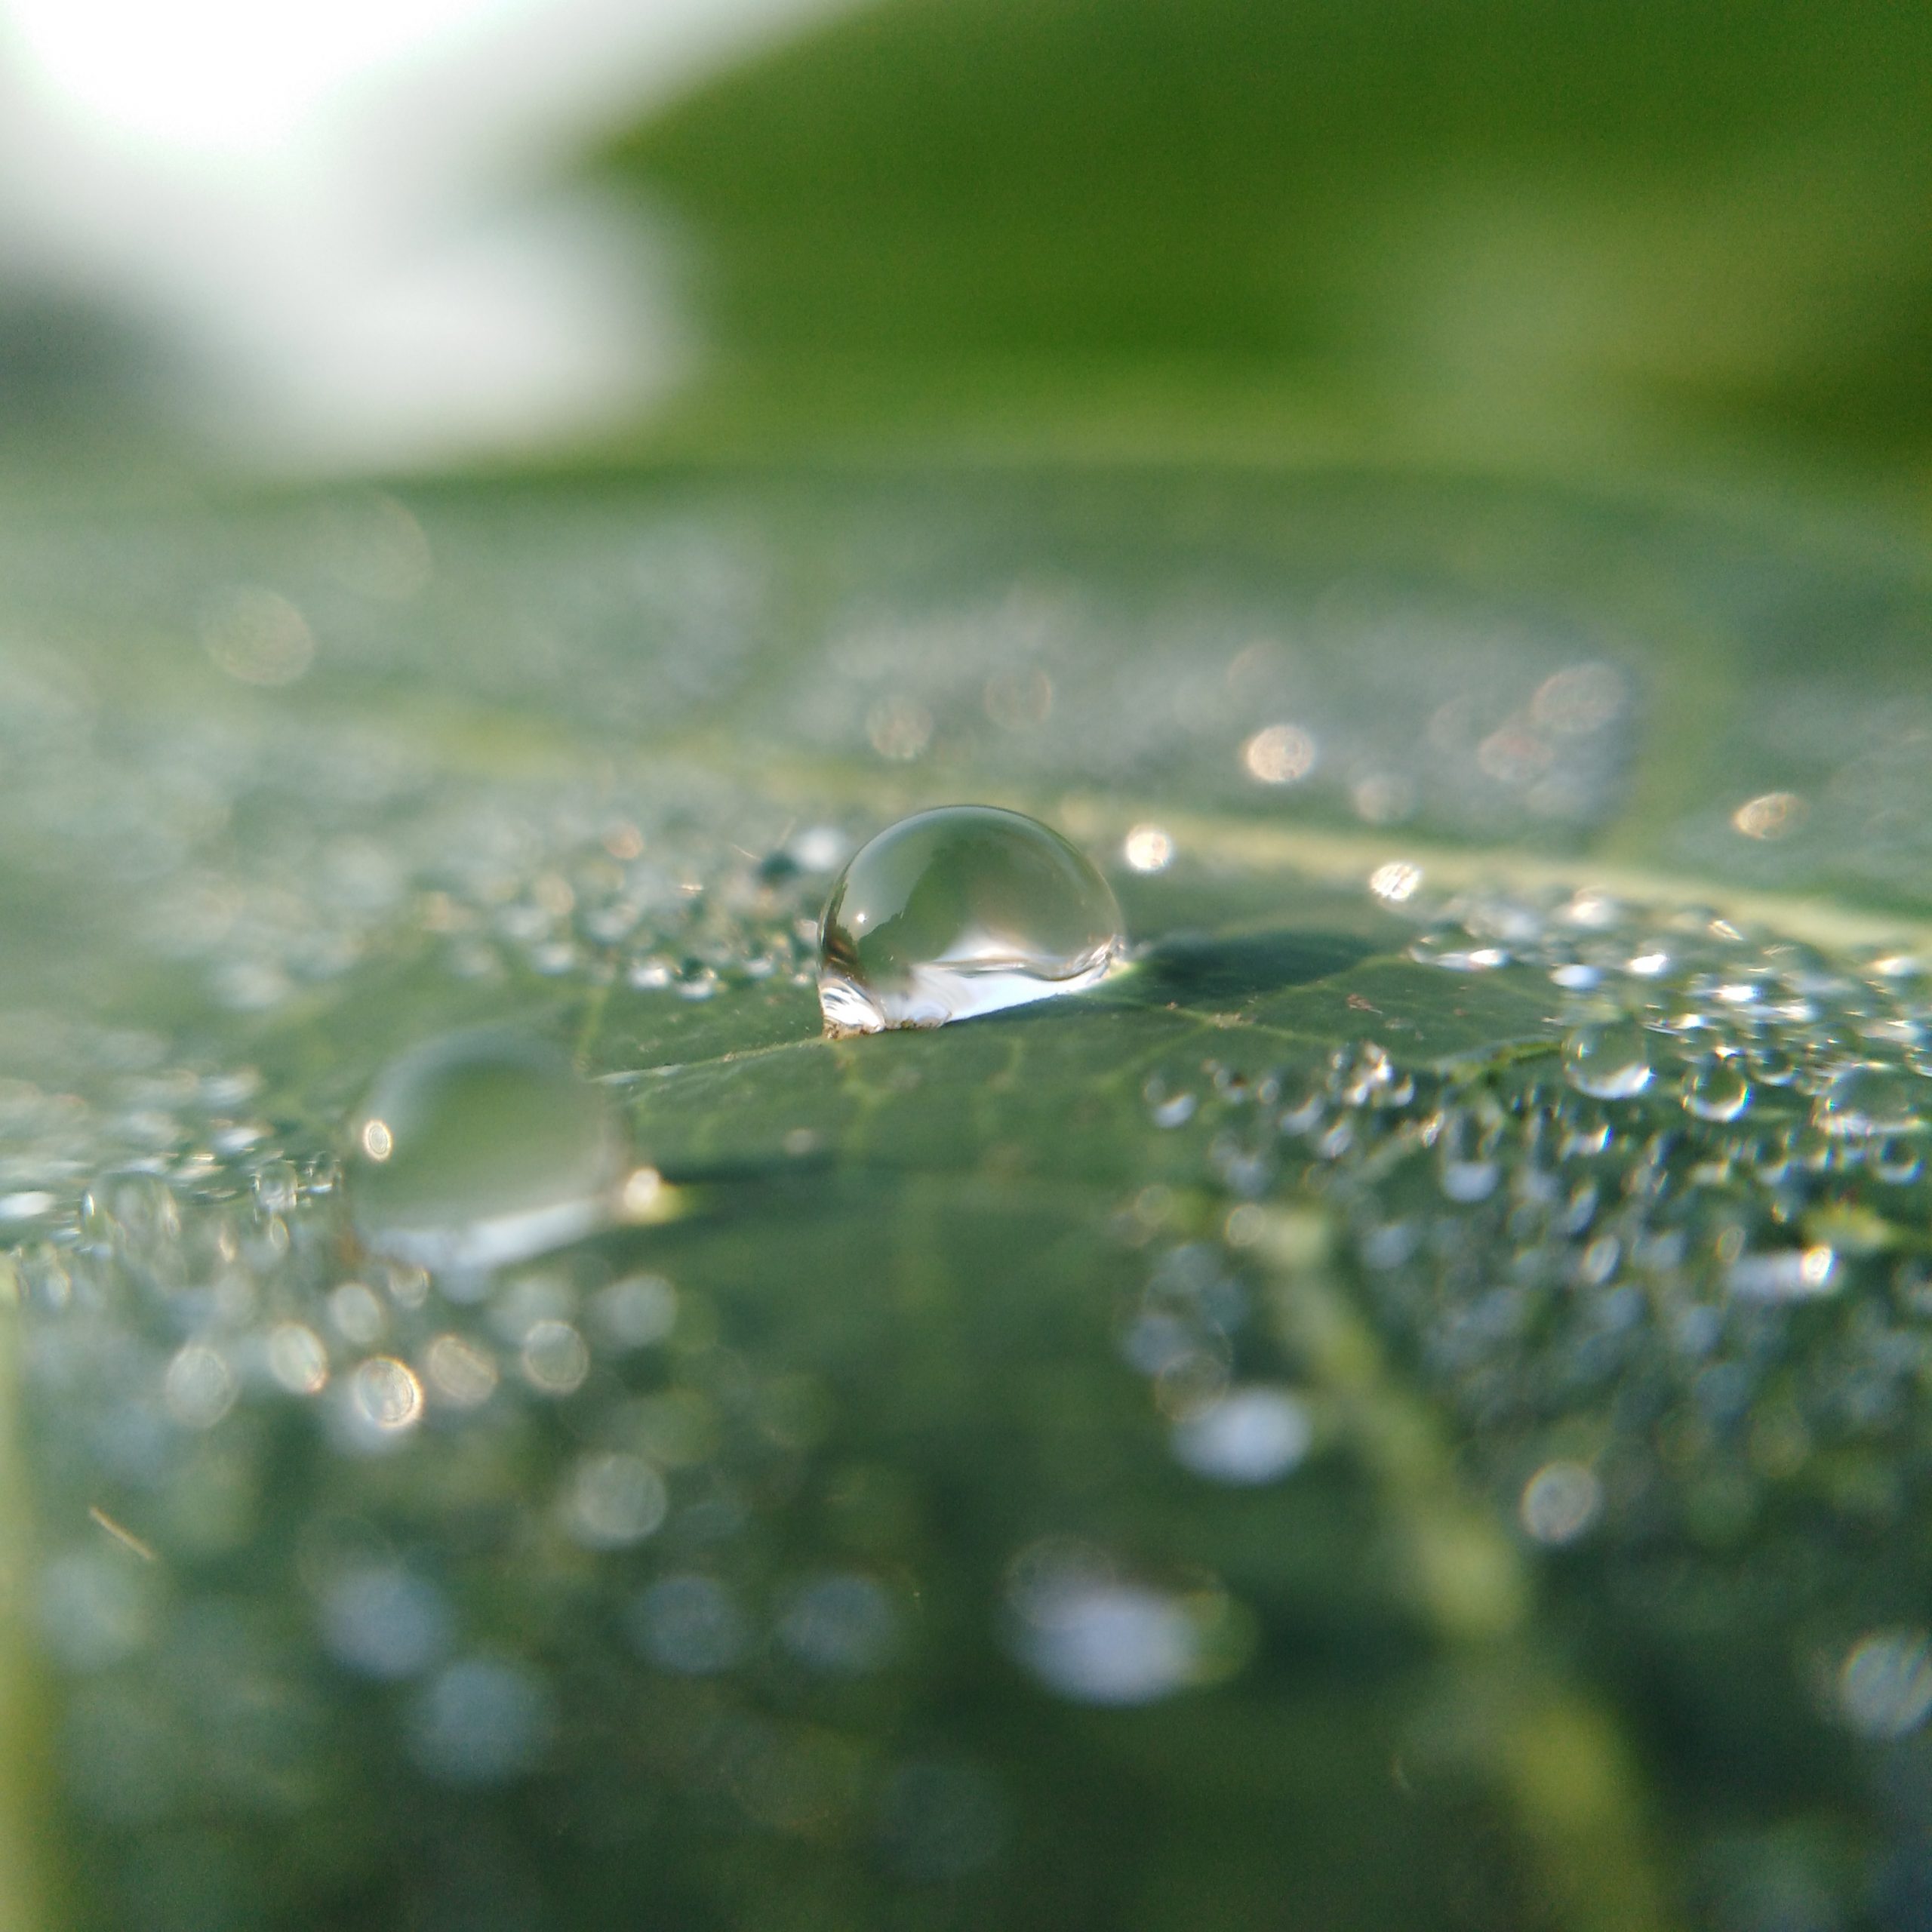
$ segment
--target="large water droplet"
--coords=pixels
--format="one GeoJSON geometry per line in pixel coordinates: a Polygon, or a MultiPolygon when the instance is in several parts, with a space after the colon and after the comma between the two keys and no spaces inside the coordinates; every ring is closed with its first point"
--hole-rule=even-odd
{"type": "Polygon", "coordinates": [[[1921,1126],[1915,1077],[1894,1068],[1867,1063],[1844,1068],[1833,1076],[1817,1097],[1814,1114],[1817,1124],[1828,1134],[1847,1138],[1894,1135],[1921,1126]]]}
{"type": "Polygon", "coordinates": [[[1648,1088],[1654,1076],[1648,1041],[1642,1028],[1635,1021],[1617,1021],[1604,1026],[1582,1029],[1571,1035],[1564,1047],[1564,1074],[1570,1084],[1580,1092],[1600,1100],[1633,1097],[1648,1088]]]}
{"type": "Polygon", "coordinates": [[[578,1075],[564,1054],[543,1041],[509,1032],[463,1032],[433,1041],[402,1056],[381,1075],[351,1128],[349,1183],[354,1221],[365,1241],[377,1251],[431,1268],[485,1268],[542,1251],[589,1232],[607,1217],[622,1165],[622,1143],[601,1093],[578,1075]]]}
{"type": "Polygon", "coordinates": [[[834,887],[821,924],[820,1004],[828,1026],[835,1032],[872,1032],[894,1027],[934,1026],[1088,988],[1103,977],[1123,943],[1120,914],[1112,891],[1088,860],[1054,831],[1018,814],[983,807],[950,807],[918,814],[880,833],[854,857],[834,887]]]}

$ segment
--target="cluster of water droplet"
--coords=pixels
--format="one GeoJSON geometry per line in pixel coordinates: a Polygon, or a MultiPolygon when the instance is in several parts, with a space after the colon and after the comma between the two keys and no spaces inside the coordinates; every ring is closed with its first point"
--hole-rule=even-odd
{"type": "Polygon", "coordinates": [[[626,783],[541,770],[481,782],[454,771],[408,732],[298,705],[237,717],[219,706],[165,722],[121,707],[49,654],[0,645],[0,731],[8,763],[0,789],[0,838],[24,863],[91,886],[116,908],[91,963],[140,987],[158,971],[190,973],[222,1008],[269,1012],[365,964],[419,957],[426,943],[454,974],[470,982],[573,977],[703,999],[723,983],[794,977],[810,970],[818,900],[854,842],[838,824],[806,825],[698,771],[663,766],[626,783]]]}
{"type": "MultiPolygon", "coordinates": [[[[1895,1463],[1869,1454],[1916,1440],[1918,1388],[1932,1367],[1932,1273],[1923,1232],[1932,1215],[1924,1151],[1932,1115],[1932,972],[1915,957],[1884,952],[1853,958],[1744,931],[1707,912],[1644,916],[1593,894],[1537,906],[1486,900],[1423,932],[1414,956],[1461,980],[1485,978],[1529,994],[1518,1040],[1441,1063],[1405,1061],[1396,1029],[1355,1041],[1315,1067],[1242,1066],[1236,1053],[1153,1075],[1146,1093],[1151,1121],[1195,1136],[1217,1183],[1242,1202],[1313,1195],[1328,1204],[1392,1333],[1469,1426],[1474,1451],[1499,1483],[1523,1483],[1553,1454],[1582,1454],[1610,1521],[1636,1534],[1663,1526],[1721,1543],[1746,1534],[1781,1495],[1810,1494],[1884,1521],[1903,1506],[1895,1463]]],[[[1165,1270],[1204,1272],[1219,1285],[1195,1295],[1186,1344],[1137,1340],[1215,1385],[1229,1360],[1208,1308],[1241,1304],[1218,1265],[1189,1250],[1165,1270]]],[[[1242,1209],[1235,1208],[1228,1264],[1238,1279],[1242,1209]]]]}
{"type": "Polygon", "coordinates": [[[84,1189],[103,1174],[160,1176],[182,1187],[234,1192],[288,1168],[273,1125],[260,1113],[263,1081],[251,1067],[215,1069],[178,1060],[158,1033],[95,1026],[35,1016],[33,1026],[8,1042],[13,1073],[0,1081],[0,1240],[26,1241],[75,1231],[84,1189]]]}
{"type": "MultiPolygon", "coordinates": [[[[877,1562],[803,1564],[786,1555],[786,1515],[831,1415],[825,1386],[734,1351],[703,1293],[675,1284],[617,1204],[541,1242],[491,1239],[473,1186],[494,1142],[551,1184],[539,1212],[610,1185],[611,1140],[601,1099],[531,1043],[472,1035],[408,1058],[371,1092],[346,1180],[328,1163],[263,1162],[245,1192],[125,1170],[95,1178],[77,1214],[16,1248],[4,1265],[25,1313],[23,1381],[38,1501],[51,1545],[37,1585],[43,1643],[66,1674],[62,1773],[90,1829],[145,1851],[238,1805],[279,1820],[338,1803],[331,1767],[349,1754],[430,1790],[505,1787],[533,1774],[610,1790],[605,1746],[614,1721],[654,1746],[622,1787],[733,1814],[778,1839],[858,1829],[912,1878],[948,1881],[984,1865],[1004,1839],[1004,1801],[986,1772],[945,1754],[860,1759],[823,1713],[897,1669],[907,1648],[907,1605],[877,1562]],[[511,1105],[548,1099],[515,1133],[474,1114],[479,1081],[511,1105]],[[621,1664],[619,1687],[586,1666],[607,1627],[621,1664]]],[[[278,1881],[228,1848],[228,1892],[196,1906],[208,1927],[254,1923],[278,1881]]],[[[525,1859],[514,1838],[491,1843],[491,1856],[525,1859]]]]}

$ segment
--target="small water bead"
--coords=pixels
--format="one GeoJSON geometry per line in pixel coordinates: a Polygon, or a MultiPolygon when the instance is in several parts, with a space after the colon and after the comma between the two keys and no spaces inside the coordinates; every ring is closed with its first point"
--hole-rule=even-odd
{"type": "Polygon", "coordinates": [[[1740,1118],[1750,1105],[1751,1087],[1740,1063],[1735,1058],[1720,1058],[1699,1063],[1686,1074],[1681,1097],[1685,1109],[1697,1119],[1726,1124],[1740,1118]]]}
{"type": "Polygon", "coordinates": [[[1628,1099],[1644,1093],[1655,1077],[1648,1040],[1642,1027],[1635,1021],[1617,1021],[1603,1026],[1582,1028],[1571,1035],[1564,1048],[1564,1078],[1579,1091],[1597,1099],[1628,1099]]]}
{"type": "Polygon", "coordinates": [[[591,1232],[607,1217],[622,1164],[622,1143],[601,1091],[578,1075],[564,1054],[543,1041],[509,1032],[464,1032],[433,1041],[401,1057],[380,1077],[351,1130],[349,1189],[356,1229],[371,1249],[429,1267],[486,1267],[543,1251],[591,1232]]]}
{"type": "Polygon", "coordinates": [[[1086,989],[1102,978],[1124,944],[1120,912],[1111,889],[1088,860],[1054,831],[1018,814],[986,807],[950,807],[917,814],[878,835],[854,857],[835,884],[821,923],[819,991],[826,1023],[835,1034],[936,1026],[1086,989]]]}
{"type": "Polygon", "coordinates": [[[1900,1070],[1869,1063],[1844,1068],[1832,1075],[1818,1095],[1814,1111],[1816,1122],[1829,1135],[1842,1138],[1863,1138],[1912,1132],[1925,1124],[1919,1108],[1918,1082],[1915,1076],[1900,1070]]]}

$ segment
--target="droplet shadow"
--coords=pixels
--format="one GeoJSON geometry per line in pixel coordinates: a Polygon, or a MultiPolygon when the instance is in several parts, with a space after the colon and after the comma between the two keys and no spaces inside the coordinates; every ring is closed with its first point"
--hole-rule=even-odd
{"type": "Polygon", "coordinates": [[[1374,941],[1356,934],[1272,929],[1261,932],[1219,936],[1181,932],[1154,941],[1143,951],[1132,971],[1108,984],[1105,996],[1122,1004],[1226,1007],[1246,998],[1331,977],[1358,964],[1380,949],[1374,941]]]}

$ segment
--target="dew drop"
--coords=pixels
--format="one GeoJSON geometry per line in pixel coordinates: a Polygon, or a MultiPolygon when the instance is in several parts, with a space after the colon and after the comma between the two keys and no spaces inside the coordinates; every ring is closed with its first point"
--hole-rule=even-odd
{"type": "Polygon", "coordinates": [[[1817,1097],[1814,1114],[1817,1124],[1826,1134],[1840,1138],[1863,1138],[1906,1133],[1924,1124],[1916,1105],[1914,1077],[1897,1069],[1866,1063],[1847,1067],[1833,1075],[1817,1097]]]}
{"type": "Polygon", "coordinates": [[[1564,1048],[1564,1076],[1575,1089],[1595,1099],[1632,1098],[1647,1090],[1654,1077],[1648,1044],[1642,1028],[1634,1021],[1619,1021],[1602,1026],[1582,1029],[1571,1035],[1564,1048]]]}
{"type": "Polygon", "coordinates": [[[1724,1124],[1737,1119],[1749,1106],[1751,1088],[1741,1066],[1735,1059],[1718,1059],[1696,1066],[1685,1077],[1682,1094],[1683,1106],[1695,1118],[1724,1124]]]}
{"type": "Polygon", "coordinates": [[[1879,1140],[1869,1156],[1870,1168],[1881,1181],[1895,1185],[1907,1184],[1918,1179],[1924,1168],[1923,1155],[1919,1146],[1909,1137],[1889,1137],[1879,1140]]]}
{"type": "Polygon", "coordinates": [[[1016,813],[985,807],[949,807],[918,814],[883,832],[858,851],[835,884],[820,926],[820,998],[826,1024],[835,1034],[941,1025],[1088,988],[1103,977],[1124,943],[1119,910],[1111,890],[1085,857],[1051,829],[1016,813]]]}
{"type": "Polygon", "coordinates": [[[423,1398],[420,1382],[408,1365],[394,1357],[377,1355],[366,1359],[356,1367],[351,1380],[352,1400],[359,1417],[377,1431],[392,1435],[412,1427],[422,1415],[423,1398]]]}
{"type": "Polygon", "coordinates": [[[1419,964],[1436,966],[1451,971],[1467,973],[1492,970],[1509,964],[1511,956],[1504,948],[1472,937],[1460,930],[1430,931],[1420,935],[1409,947],[1410,957],[1419,964]]]}
{"type": "Polygon", "coordinates": [[[511,1033],[464,1032],[435,1041],[402,1056],[380,1076],[350,1130],[349,1190],[356,1229],[371,1249],[430,1268],[485,1268],[542,1251],[589,1232],[606,1218],[622,1164],[620,1140],[599,1090],[579,1077],[565,1055],[543,1041],[511,1033]]]}
{"type": "Polygon", "coordinates": [[[1251,1385],[1228,1392],[1180,1418],[1172,1431],[1172,1446],[1177,1459],[1195,1474],[1229,1484],[1257,1485],[1271,1482],[1294,1469],[1306,1457],[1314,1439],[1314,1425],[1306,1406],[1292,1392],[1265,1385],[1251,1385]]]}

